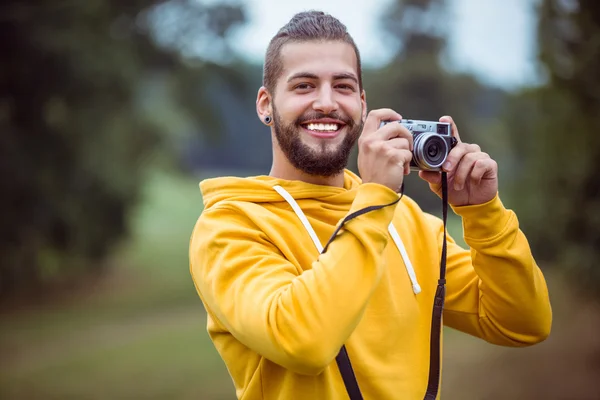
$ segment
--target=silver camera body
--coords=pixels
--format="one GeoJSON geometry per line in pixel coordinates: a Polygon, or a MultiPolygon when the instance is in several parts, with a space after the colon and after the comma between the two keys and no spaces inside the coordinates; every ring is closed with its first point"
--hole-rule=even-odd
{"type": "Polygon", "coordinates": [[[451,150],[457,145],[457,139],[452,136],[451,123],[407,119],[403,119],[398,121],[381,121],[380,128],[389,123],[400,123],[410,131],[413,135],[413,156],[410,165],[411,170],[438,171],[442,171],[442,166],[451,150]]]}

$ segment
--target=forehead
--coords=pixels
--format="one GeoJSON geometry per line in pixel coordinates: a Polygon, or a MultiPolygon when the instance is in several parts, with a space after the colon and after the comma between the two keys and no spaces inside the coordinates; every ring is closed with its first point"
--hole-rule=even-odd
{"type": "Polygon", "coordinates": [[[340,41],[309,41],[307,42],[294,42],[285,44],[281,50],[281,60],[283,69],[282,74],[282,78],[286,79],[290,76],[299,72],[309,72],[320,77],[326,77],[333,74],[346,73],[351,73],[358,77],[357,64],[357,58],[354,49],[350,44],[340,41]]]}

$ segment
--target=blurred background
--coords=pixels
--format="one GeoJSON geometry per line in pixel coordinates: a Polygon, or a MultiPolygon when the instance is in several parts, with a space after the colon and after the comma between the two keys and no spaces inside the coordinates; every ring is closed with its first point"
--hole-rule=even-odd
{"type": "MultiPolygon", "coordinates": [[[[262,58],[270,37],[298,11],[317,8],[328,11],[345,23],[362,51],[368,108],[391,107],[410,118],[435,119],[448,113],[457,120],[463,141],[479,143],[500,165],[501,195],[506,206],[515,210],[549,282],[555,317],[551,338],[536,347],[515,350],[497,347],[449,330],[445,340],[443,394],[446,399],[600,399],[600,267],[600,35],[600,2],[589,0],[379,0],[278,2],[274,0],[149,0],[27,1],[5,0],[0,6],[1,55],[0,95],[0,399],[231,399],[235,397],[227,371],[206,334],[205,314],[190,277],[187,252],[190,232],[203,207],[197,183],[202,179],[223,174],[243,176],[268,173],[271,161],[270,134],[256,118],[254,102],[261,83],[262,58]]],[[[413,173],[405,188],[427,211],[440,216],[440,202],[413,173]]],[[[450,232],[461,242],[460,220],[451,219],[450,232]]],[[[349,168],[357,170],[354,156],[349,168]]]]}

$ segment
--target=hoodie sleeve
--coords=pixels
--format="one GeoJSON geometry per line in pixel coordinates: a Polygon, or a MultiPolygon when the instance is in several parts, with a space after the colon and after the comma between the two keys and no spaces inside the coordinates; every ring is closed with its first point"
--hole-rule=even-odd
{"type": "MultiPolygon", "coordinates": [[[[287,369],[304,374],[318,374],[330,364],[359,322],[369,299],[381,277],[385,266],[383,253],[388,241],[387,227],[393,218],[395,205],[367,213],[349,221],[324,254],[314,261],[311,268],[301,274],[248,218],[238,211],[225,205],[205,211],[195,227],[190,246],[191,273],[198,292],[206,306],[222,326],[247,347],[287,369]]],[[[350,213],[371,205],[392,203],[398,198],[397,194],[381,185],[363,184],[359,188],[350,213]]]]}
{"type": "MultiPolygon", "coordinates": [[[[551,328],[552,315],[546,282],[532,255],[527,239],[519,228],[517,217],[513,212],[504,208],[498,196],[489,202],[481,205],[457,207],[453,210],[462,217],[465,241],[470,247],[470,251],[462,249],[449,237],[448,242],[447,277],[447,292],[444,315],[444,324],[456,329],[473,335],[495,344],[507,346],[525,346],[540,342],[548,336],[551,328]]],[[[443,234],[443,224],[438,220],[438,237],[441,249],[443,234]]]]}

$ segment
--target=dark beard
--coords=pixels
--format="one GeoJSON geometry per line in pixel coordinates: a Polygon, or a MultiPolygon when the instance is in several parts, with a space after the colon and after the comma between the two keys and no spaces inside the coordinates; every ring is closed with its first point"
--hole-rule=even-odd
{"type": "Polygon", "coordinates": [[[339,174],[346,168],[351,151],[361,133],[363,125],[362,120],[357,123],[350,118],[334,112],[329,114],[317,113],[303,115],[291,124],[284,124],[275,107],[273,107],[275,135],[281,149],[292,165],[297,169],[309,175],[327,177],[339,174]],[[333,150],[329,150],[327,141],[323,140],[320,151],[316,151],[303,143],[300,136],[303,122],[323,118],[331,118],[339,120],[346,124],[347,133],[342,142],[333,150]]]}

